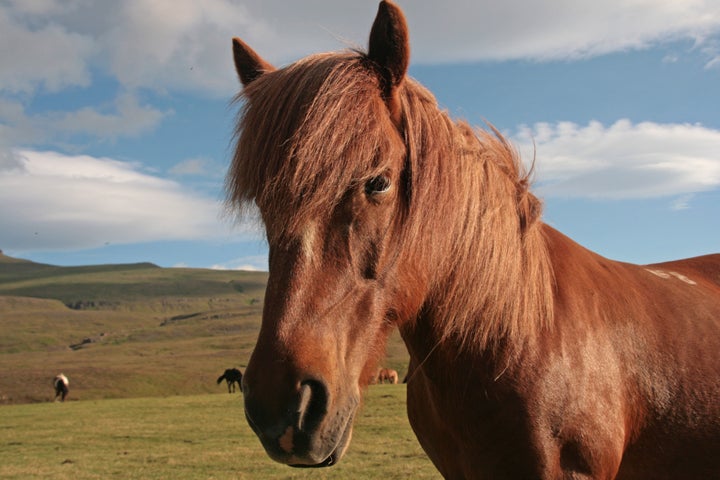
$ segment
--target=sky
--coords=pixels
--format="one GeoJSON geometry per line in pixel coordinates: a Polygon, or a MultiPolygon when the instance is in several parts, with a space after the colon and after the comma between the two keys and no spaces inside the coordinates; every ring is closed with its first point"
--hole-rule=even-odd
{"type": "MultiPolygon", "coordinates": [[[[0,249],[7,255],[58,265],[152,262],[163,267],[240,268],[267,269],[267,245],[257,222],[238,222],[224,210],[224,176],[232,154],[232,133],[238,106],[231,101],[240,88],[232,62],[231,37],[240,36],[268,61],[280,67],[312,53],[364,46],[378,6],[375,0],[317,0],[297,2],[282,0],[127,0],[115,3],[86,0],[0,0],[0,249]]],[[[527,163],[535,165],[534,192],[545,201],[544,221],[603,256],[635,263],[650,263],[720,251],[720,3],[716,0],[503,0],[397,0],[407,17],[411,38],[410,75],[428,87],[451,116],[481,126],[490,121],[515,144],[527,163]]]]}

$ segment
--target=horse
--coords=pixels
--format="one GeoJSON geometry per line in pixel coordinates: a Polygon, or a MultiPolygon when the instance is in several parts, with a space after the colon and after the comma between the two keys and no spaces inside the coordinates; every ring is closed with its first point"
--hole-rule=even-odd
{"type": "Polygon", "coordinates": [[[271,459],[291,466],[322,467],[338,463],[347,451],[362,395],[375,375],[390,332],[397,327],[411,357],[406,399],[408,417],[419,443],[445,478],[491,478],[696,479],[719,478],[720,457],[720,253],[645,266],[613,261],[589,250],[542,221],[542,201],[531,192],[531,173],[509,141],[490,125],[480,129],[450,118],[427,89],[409,76],[409,32],[403,12],[392,2],[382,1],[371,29],[368,49],[314,54],[277,69],[239,38],[233,38],[233,57],[242,88],[231,164],[226,177],[226,202],[239,216],[259,212],[269,249],[269,273],[260,331],[243,378],[244,415],[271,459]]]}
{"type": "Polygon", "coordinates": [[[391,384],[398,384],[398,373],[393,369],[383,368],[378,371],[377,377],[377,383],[381,384],[387,382],[391,384]]]}
{"type": "Polygon", "coordinates": [[[224,379],[227,383],[228,393],[235,393],[235,384],[237,383],[238,388],[242,393],[242,373],[239,369],[235,368],[226,369],[222,375],[217,379],[218,386],[224,379]]]}
{"type": "Polygon", "coordinates": [[[59,396],[62,403],[64,401],[69,391],[69,380],[63,373],[59,373],[53,380],[53,385],[55,393],[54,401],[57,401],[59,396]]]}

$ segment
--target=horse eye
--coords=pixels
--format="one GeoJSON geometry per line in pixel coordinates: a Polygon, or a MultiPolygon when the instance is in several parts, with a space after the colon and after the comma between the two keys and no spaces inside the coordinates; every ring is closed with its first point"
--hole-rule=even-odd
{"type": "Polygon", "coordinates": [[[381,176],[374,177],[368,180],[365,185],[365,193],[368,195],[375,195],[387,192],[390,189],[391,183],[389,178],[383,175],[379,175],[381,176]]]}

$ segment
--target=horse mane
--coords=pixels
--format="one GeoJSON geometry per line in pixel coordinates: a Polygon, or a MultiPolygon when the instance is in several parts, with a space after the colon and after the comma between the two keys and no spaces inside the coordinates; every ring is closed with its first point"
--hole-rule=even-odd
{"type": "Polygon", "coordinates": [[[465,347],[479,349],[495,348],[503,344],[519,347],[553,321],[553,274],[541,225],[542,203],[529,191],[531,171],[527,171],[513,146],[491,125],[488,130],[474,129],[464,122],[452,120],[445,111],[439,109],[433,94],[416,82],[408,81],[402,91],[402,108],[405,115],[404,126],[412,179],[411,226],[406,248],[425,251],[421,253],[441,276],[434,281],[437,285],[428,304],[432,315],[439,319],[440,338],[452,337],[465,347]]]}
{"type": "MultiPolygon", "coordinates": [[[[439,337],[452,337],[468,348],[493,348],[502,343],[520,346],[552,321],[552,271],[541,226],[542,203],[529,191],[529,175],[512,145],[495,129],[477,131],[464,122],[455,122],[439,107],[432,93],[408,77],[397,90],[402,112],[401,128],[407,155],[405,169],[407,205],[402,219],[399,252],[408,252],[434,273],[432,278],[415,280],[430,289],[423,310],[436,317],[439,337]]],[[[237,147],[227,181],[228,203],[245,211],[254,202],[262,209],[270,241],[288,239],[339,203],[349,187],[382,172],[393,145],[388,133],[393,126],[381,96],[378,75],[365,55],[359,52],[311,55],[283,69],[264,74],[247,86],[237,99],[244,101],[236,131],[237,147]]]]}

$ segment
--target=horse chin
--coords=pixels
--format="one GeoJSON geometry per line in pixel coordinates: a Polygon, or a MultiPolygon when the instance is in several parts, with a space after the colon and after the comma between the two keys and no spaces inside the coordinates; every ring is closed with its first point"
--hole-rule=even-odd
{"type": "Polygon", "coordinates": [[[296,468],[319,468],[332,466],[338,463],[342,458],[347,450],[352,436],[352,425],[351,421],[342,436],[338,445],[328,457],[322,462],[315,464],[290,463],[289,466],[296,468]]]}

